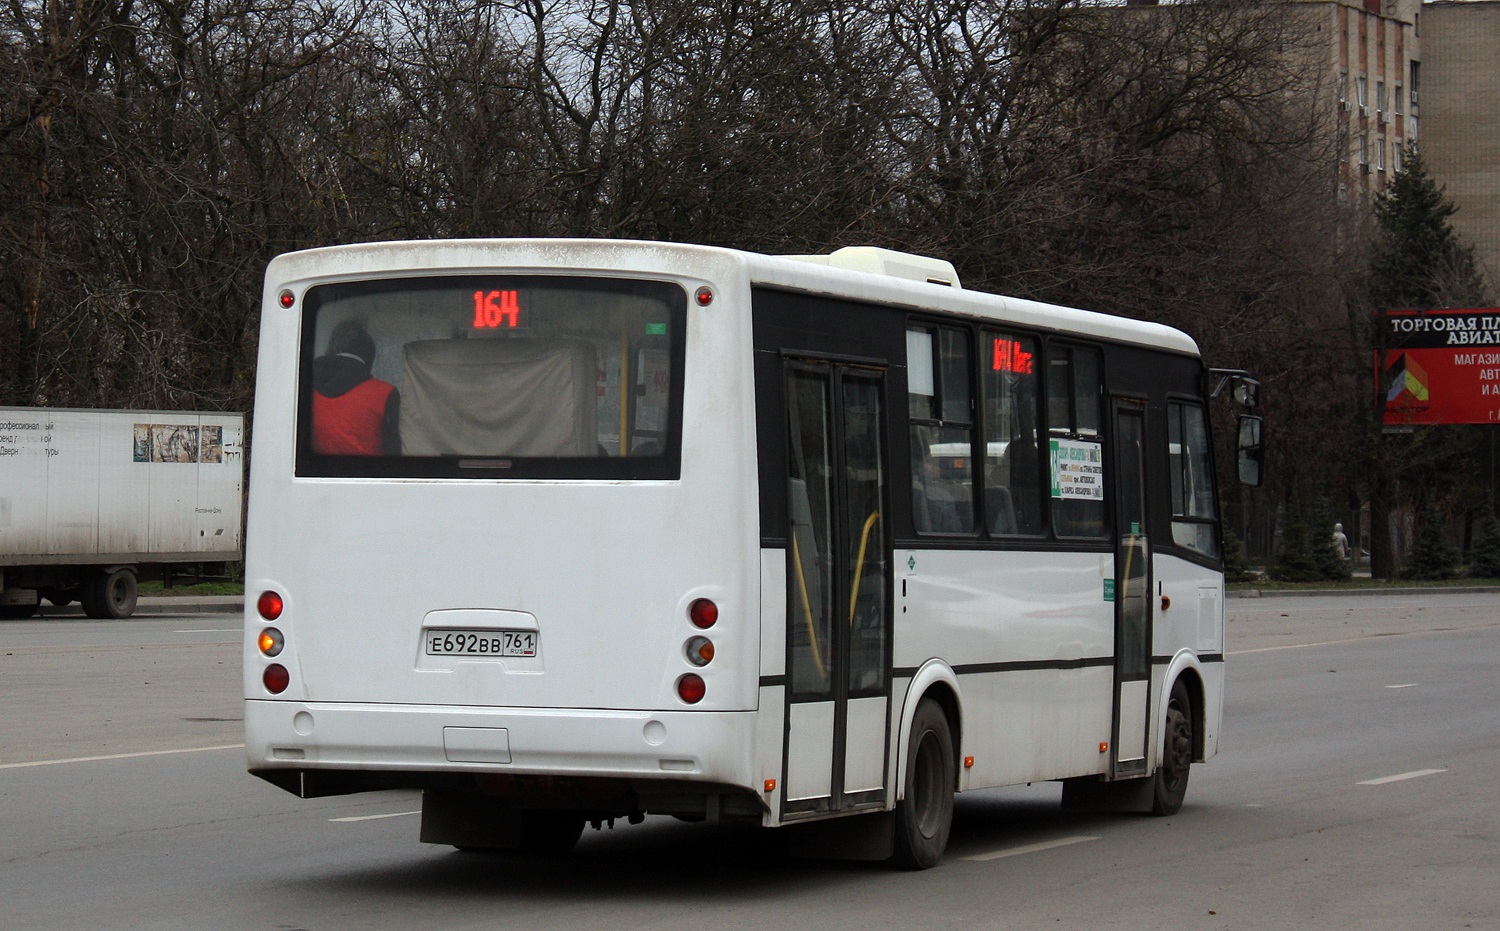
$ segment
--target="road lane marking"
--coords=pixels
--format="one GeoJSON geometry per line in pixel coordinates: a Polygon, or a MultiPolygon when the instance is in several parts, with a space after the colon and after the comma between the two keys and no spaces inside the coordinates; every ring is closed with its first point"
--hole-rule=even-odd
{"type": "Polygon", "coordinates": [[[1033,853],[1100,839],[1100,836],[1074,836],[999,850],[988,853],[969,856],[961,858],[968,861],[981,862],[1033,853]]]}
{"type": "Polygon", "coordinates": [[[244,749],[244,744],[233,744],[180,749],[132,752],[81,757],[23,762],[13,763],[0,763],[0,770],[78,763],[105,761],[167,755],[240,749],[244,749]]]}
{"type": "Polygon", "coordinates": [[[361,816],[353,816],[328,819],[331,823],[348,823],[368,821],[413,815],[420,814],[420,810],[412,811],[389,813],[361,816]]]}
{"type": "Polygon", "coordinates": [[[1359,785],[1380,785],[1443,773],[1447,771],[1446,769],[1423,769],[1360,782],[1359,785]]]}
{"type": "Polygon", "coordinates": [[[1373,632],[1315,642],[1279,644],[1253,648],[1225,649],[1225,656],[1237,656],[1306,648],[1340,645],[1394,637],[1414,637],[1448,633],[1470,633],[1493,630],[1500,624],[1481,624],[1467,627],[1450,627],[1390,632],[1373,632]]]}
{"type": "Polygon", "coordinates": [[[1410,683],[1408,684],[1397,684],[1384,686],[1385,688],[1394,690],[1395,689],[1404,689],[1416,687],[1417,683],[1410,683]]]}

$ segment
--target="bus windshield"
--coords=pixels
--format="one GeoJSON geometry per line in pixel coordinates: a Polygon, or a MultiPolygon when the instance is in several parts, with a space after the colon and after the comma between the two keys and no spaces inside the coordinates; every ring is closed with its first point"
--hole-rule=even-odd
{"type": "Polygon", "coordinates": [[[676,478],[679,463],[682,362],[686,298],[681,286],[667,282],[587,277],[486,275],[391,279],[327,284],[311,288],[305,297],[301,350],[297,474],[309,476],[540,478],[676,478]]]}

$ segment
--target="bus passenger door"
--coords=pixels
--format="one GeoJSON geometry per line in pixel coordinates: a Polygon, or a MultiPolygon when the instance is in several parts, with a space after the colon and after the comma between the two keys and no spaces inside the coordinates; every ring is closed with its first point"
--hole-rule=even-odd
{"type": "Polygon", "coordinates": [[[791,362],[786,369],[788,436],[787,686],[786,751],[783,801],[785,813],[833,811],[884,805],[887,762],[890,666],[889,551],[885,518],[886,492],[882,370],[845,364],[791,362]]]}
{"type": "Polygon", "coordinates": [[[1116,542],[1115,557],[1115,685],[1111,779],[1145,775],[1149,723],[1151,652],[1152,647],[1150,550],[1146,533],[1145,430],[1145,406],[1141,403],[1117,398],[1114,403],[1114,482],[1116,542]]]}

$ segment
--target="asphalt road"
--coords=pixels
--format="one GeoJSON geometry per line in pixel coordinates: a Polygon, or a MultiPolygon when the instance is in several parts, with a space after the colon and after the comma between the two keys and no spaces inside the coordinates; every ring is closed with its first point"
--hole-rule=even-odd
{"type": "Polygon", "coordinates": [[[302,802],[245,774],[240,741],[237,617],[223,614],[101,622],[66,619],[0,623],[0,927],[6,928],[714,928],[1218,928],[1492,928],[1500,925],[1500,807],[1493,774],[1500,769],[1500,594],[1234,600],[1229,604],[1230,692],[1221,756],[1194,770],[1185,808],[1172,819],[1063,813],[1052,784],[960,796],[948,858],[936,870],[905,874],[869,864],[793,860],[782,853],[777,832],[724,830],[661,819],[586,835],[570,859],[538,861],[460,853],[417,843],[417,798],[396,792],[302,802]]]}

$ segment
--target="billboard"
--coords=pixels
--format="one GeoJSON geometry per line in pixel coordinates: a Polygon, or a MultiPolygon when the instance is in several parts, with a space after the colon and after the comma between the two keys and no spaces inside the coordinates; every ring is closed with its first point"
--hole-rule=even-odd
{"type": "Polygon", "coordinates": [[[1393,311],[1381,315],[1382,350],[1377,351],[1377,387],[1385,399],[1384,424],[1389,425],[1500,423],[1500,308],[1455,310],[1393,311]]]}

